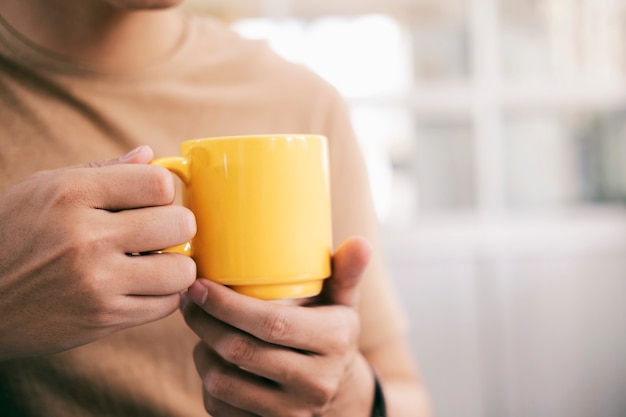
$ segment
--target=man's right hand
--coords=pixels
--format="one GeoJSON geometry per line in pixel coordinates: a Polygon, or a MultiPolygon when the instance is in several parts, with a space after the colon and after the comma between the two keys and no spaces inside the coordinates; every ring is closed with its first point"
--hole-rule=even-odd
{"type": "Polygon", "coordinates": [[[176,190],[171,174],[163,168],[146,164],[154,157],[149,147],[141,147],[122,158],[38,173],[7,190],[0,199],[0,359],[55,353],[97,340],[116,331],[160,319],[177,310],[181,292],[190,287],[196,277],[195,263],[187,256],[171,253],[136,256],[131,254],[148,253],[189,241],[196,232],[195,219],[189,210],[172,204],[176,190]]]}

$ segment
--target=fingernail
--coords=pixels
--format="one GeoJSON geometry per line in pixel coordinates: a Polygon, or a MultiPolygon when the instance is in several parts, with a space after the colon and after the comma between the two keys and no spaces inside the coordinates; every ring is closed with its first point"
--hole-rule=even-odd
{"type": "Polygon", "coordinates": [[[196,280],[188,290],[188,294],[191,299],[197,304],[201,306],[205,303],[207,297],[208,291],[207,293],[207,288],[203,285],[197,280],[196,280]]]}
{"type": "Polygon", "coordinates": [[[133,158],[135,155],[139,153],[139,151],[145,146],[140,146],[132,150],[126,154],[118,158],[119,161],[122,162],[126,162],[133,158]]]}

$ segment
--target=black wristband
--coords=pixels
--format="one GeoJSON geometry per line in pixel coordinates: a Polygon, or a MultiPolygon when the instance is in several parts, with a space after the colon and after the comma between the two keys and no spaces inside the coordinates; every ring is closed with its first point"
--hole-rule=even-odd
{"type": "Polygon", "coordinates": [[[382,388],[378,377],[375,371],[373,371],[375,385],[374,392],[374,397],[371,415],[371,417],[386,417],[386,406],[382,388]]]}

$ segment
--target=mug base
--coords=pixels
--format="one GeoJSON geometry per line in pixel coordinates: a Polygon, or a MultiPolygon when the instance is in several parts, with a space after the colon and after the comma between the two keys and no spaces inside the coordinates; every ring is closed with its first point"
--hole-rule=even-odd
{"type": "Polygon", "coordinates": [[[267,300],[289,299],[304,298],[315,296],[321,292],[323,284],[323,278],[318,280],[294,283],[284,284],[244,285],[234,285],[229,287],[238,293],[260,299],[267,300]]]}

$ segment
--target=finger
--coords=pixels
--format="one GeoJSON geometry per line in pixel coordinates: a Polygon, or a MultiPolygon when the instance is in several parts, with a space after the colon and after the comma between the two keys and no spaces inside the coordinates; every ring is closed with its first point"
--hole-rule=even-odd
{"type": "Polygon", "coordinates": [[[357,288],[363,273],[368,265],[371,255],[371,246],[367,240],[359,237],[355,237],[344,242],[338,249],[334,255],[332,260],[333,270],[332,276],[324,282],[324,286],[319,298],[323,304],[352,306],[356,305],[358,294],[357,288]]]}
{"type": "Polygon", "coordinates": [[[194,359],[198,372],[202,379],[204,390],[208,397],[229,405],[234,409],[252,413],[251,415],[274,415],[276,411],[271,407],[282,406],[286,403],[285,394],[281,392],[280,387],[271,381],[252,374],[240,368],[231,365],[225,362],[209,348],[201,343],[194,351],[194,359]]]}
{"type": "Polygon", "coordinates": [[[304,380],[309,376],[314,356],[282,346],[270,344],[231,326],[207,314],[195,304],[191,303],[183,309],[183,314],[188,325],[210,348],[226,362],[245,369],[254,374],[282,384],[291,383],[304,380]]]}
{"type": "Polygon", "coordinates": [[[53,177],[51,190],[56,194],[52,198],[59,205],[73,207],[80,207],[87,206],[93,208],[114,211],[144,207],[168,205],[174,200],[175,192],[175,184],[172,175],[164,168],[158,166],[134,164],[120,164],[93,168],[78,168],[61,170],[53,177]]]}
{"type": "Polygon", "coordinates": [[[268,343],[314,353],[321,354],[341,350],[352,336],[346,329],[353,329],[357,325],[352,309],[329,306],[310,308],[273,303],[239,294],[226,287],[204,279],[198,279],[188,290],[189,297],[211,316],[268,343]]]}
{"type": "Polygon", "coordinates": [[[153,150],[148,146],[143,145],[132,150],[126,154],[115,159],[90,161],[90,162],[84,164],[80,164],[68,167],[62,168],[62,170],[81,168],[93,168],[123,164],[147,164],[153,159],[154,155],[153,150]]]}
{"type": "Polygon", "coordinates": [[[133,295],[121,297],[126,308],[117,309],[123,316],[123,320],[120,320],[125,327],[132,327],[152,322],[166,317],[178,309],[180,301],[180,294],[176,294],[161,296],[139,296],[133,295]]]}
{"type": "Polygon", "coordinates": [[[135,164],[146,164],[150,162],[154,157],[153,150],[148,146],[144,145],[136,148],[132,150],[126,154],[114,160],[114,163],[135,164]]]}
{"type": "Polygon", "coordinates": [[[287,347],[270,344],[232,326],[205,313],[200,307],[192,303],[185,307],[183,314],[188,325],[211,349],[227,362],[248,370],[256,374],[272,380],[280,380],[282,363],[288,362],[299,366],[303,365],[302,360],[303,354],[287,347]]]}
{"type": "Polygon", "coordinates": [[[194,214],[189,210],[181,206],[173,205],[158,207],[150,207],[133,210],[128,210],[112,213],[101,213],[112,224],[108,227],[114,230],[114,235],[121,253],[142,253],[166,249],[190,241],[196,233],[196,224],[194,214]]]}
{"type": "Polygon", "coordinates": [[[194,261],[187,256],[171,253],[164,253],[136,256],[120,255],[121,261],[119,266],[131,276],[123,282],[119,292],[124,295],[159,296],[177,294],[186,290],[196,280],[196,266],[194,261]]]}

